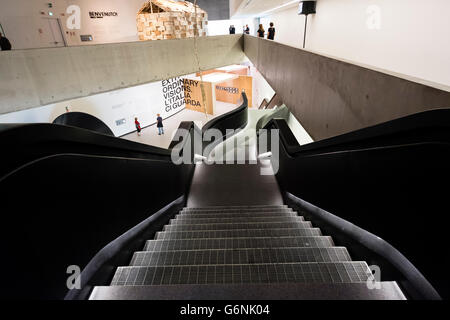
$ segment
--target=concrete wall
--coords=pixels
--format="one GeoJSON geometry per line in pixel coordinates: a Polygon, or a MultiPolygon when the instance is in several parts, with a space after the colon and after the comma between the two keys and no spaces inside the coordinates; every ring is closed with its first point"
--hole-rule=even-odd
{"type": "MultiPolygon", "coordinates": [[[[208,19],[211,20],[228,20],[230,17],[230,1],[228,0],[197,0],[197,4],[204,10],[208,12],[208,19]]],[[[194,3],[194,0],[189,1],[193,3],[194,3]]]]}
{"type": "MultiPolygon", "coordinates": [[[[0,114],[17,111],[110,91],[176,77],[182,75],[193,73],[199,70],[195,56],[194,38],[173,40],[125,43],[75,47],[6,51],[0,52],[0,114]]],[[[201,71],[242,62],[245,58],[243,51],[243,37],[239,35],[197,38],[197,46],[201,71]]]]}
{"type": "Polygon", "coordinates": [[[450,88],[441,86],[440,90],[431,84],[415,82],[405,76],[389,74],[334,59],[271,41],[245,35],[244,47],[245,53],[250,60],[258,69],[311,136],[315,140],[323,139],[421,111],[437,108],[450,108],[450,88]]]}
{"type": "Polygon", "coordinates": [[[115,136],[121,136],[131,132],[135,131],[134,117],[138,117],[141,127],[147,126],[156,122],[157,113],[165,119],[184,109],[185,107],[183,90],[179,78],[168,81],[160,81],[104,93],[97,94],[86,97],[51,104],[40,107],[4,114],[0,114],[0,123],[52,123],[57,117],[66,112],[66,107],[68,107],[70,112],[83,112],[94,116],[103,121],[113,132],[115,136]],[[177,94],[171,98],[166,95],[170,84],[172,89],[170,92],[177,94]]]}
{"type": "MultiPolygon", "coordinates": [[[[449,17],[450,7],[450,0],[317,0],[317,13],[308,17],[306,49],[348,60],[354,62],[369,65],[450,86],[450,21],[449,17]]],[[[296,47],[302,48],[305,17],[297,15],[297,7],[294,6],[262,18],[261,21],[267,30],[269,22],[273,21],[277,30],[276,41],[296,47]]]]}

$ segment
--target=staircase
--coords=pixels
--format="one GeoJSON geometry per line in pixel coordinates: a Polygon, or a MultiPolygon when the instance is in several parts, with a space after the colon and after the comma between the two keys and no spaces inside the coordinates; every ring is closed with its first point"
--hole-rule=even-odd
{"type": "Polygon", "coordinates": [[[285,205],[261,205],[259,206],[232,206],[193,208],[185,208],[161,231],[156,234],[155,239],[147,241],[142,251],[134,253],[129,266],[118,267],[109,287],[95,287],[90,299],[406,299],[395,282],[381,282],[381,289],[368,290],[367,280],[371,273],[366,262],[352,260],[346,248],[335,246],[331,237],[322,235],[321,231],[285,205]]]}

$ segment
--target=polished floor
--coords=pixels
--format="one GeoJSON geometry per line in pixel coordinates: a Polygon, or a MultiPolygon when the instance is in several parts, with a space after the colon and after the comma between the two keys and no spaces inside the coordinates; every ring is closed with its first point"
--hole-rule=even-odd
{"type": "Polygon", "coordinates": [[[216,110],[215,115],[209,115],[207,116],[203,113],[187,109],[185,109],[164,121],[164,125],[165,135],[158,135],[158,130],[155,124],[143,129],[139,137],[136,132],[131,133],[122,137],[124,139],[167,149],[168,148],[177,129],[182,121],[194,121],[200,127],[216,117],[233,110],[239,106],[236,105],[218,101],[216,101],[215,111],[216,110]]]}

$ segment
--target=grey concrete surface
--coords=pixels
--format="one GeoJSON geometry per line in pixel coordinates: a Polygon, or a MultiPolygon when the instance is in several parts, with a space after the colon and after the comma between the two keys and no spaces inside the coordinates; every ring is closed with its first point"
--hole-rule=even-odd
{"type": "MultiPolygon", "coordinates": [[[[67,100],[175,77],[196,72],[198,68],[194,52],[194,38],[170,40],[122,43],[73,47],[4,51],[0,51],[0,114],[18,111],[67,100]]],[[[227,35],[225,36],[202,37],[198,38],[198,53],[200,64],[200,69],[206,70],[242,62],[245,58],[243,51],[243,35],[227,35]]]]}
{"type": "MultiPolygon", "coordinates": [[[[208,18],[210,21],[215,20],[226,20],[230,19],[230,5],[229,0],[197,0],[197,4],[204,10],[208,12],[208,18]]],[[[191,0],[192,4],[195,0],[191,0]]]]}
{"type": "Polygon", "coordinates": [[[281,98],[295,116],[299,119],[306,130],[316,141],[422,111],[438,108],[450,108],[450,92],[443,86],[438,87],[425,81],[415,82],[405,76],[389,74],[292,47],[275,42],[246,35],[244,39],[244,50],[246,55],[281,98]]]}

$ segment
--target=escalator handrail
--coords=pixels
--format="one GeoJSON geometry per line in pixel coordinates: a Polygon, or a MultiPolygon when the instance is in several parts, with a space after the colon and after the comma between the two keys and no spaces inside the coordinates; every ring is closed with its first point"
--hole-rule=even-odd
{"type": "Polygon", "coordinates": [[[333,137],[304,145],[300,145],[284,119],[273,119],[263,128],[268,129],[280,129],[280,138],[288,154],[293,157],[301,155],[307,155],[326,152],[332,152],[345,150],[352,148],[362,147],[366,148],[370,145],[372,147],[383,146],[394,143],[399,144],[404,144],[416,142],[433,141],[450,142],[450,109],[435,109],[410,115],[402,118],[396,119],[380,124],[333,137]],[[416,132],[417,138],[413,137],[416,132]]]}
{"type": "MultiPolygon", "coordinates": [[[[227,125],[227,129],[235,129],[245,127],[247,123],[248,119],[248,99],[246,93],[242,91],[242,98],[243,102],[239,107],[231,111],[217,117],[211,120],[204,125],[202,129],[202,133],[204,133],[208,130],[214,128],[218,128],[219,126],[223,127],[224,124],[227,125]],[[238,121],[234,121],[237,116],[242,116],[238,121]]],[[[226,132],[222,132],[223,134],[226,132]]]]}
{"type": "MultiPolygon", "coordinates": [[[[128,158],[145,159],[161,159],[167,161],[171,161],[171,150],[148,145],[119,138],[81,128],[54,124],[39,123],[37,124],[0,124],[0,144],[2,148],[3,157],[2,166],[0,170],[0,177],[4,176],[27,163],[49,155],[67,153],[83,153],[87,155],[93,154],[109,156],[119,156],[128,158]]],[[[182,123],[179,128],[189,130],[196,127],[195,123],[191,121],[182,123]]],[[[177,141],[172,141],[171,146],[175,144],[180,145],[181,149],[188,140],[184,138],[181,144],[177,141]]]]}
{"type": "Polygon", "coordinates": [[[203,141],[202,146],[202,150],[203,156],[208,156],[208,154],[204,154],[207,147],[211,150],[216,146],[231,136],[230,134],[227,134],[227,130],[231,129],[235,130],[242,129],[247,126],[248,122],[248,99],[245,92],[242,92],[242,104],[237,108],[229,112],[215,118],[211,120],[204,125],[202,129],[202,138],[207,131],[211,129],[216,129],[220,131],[222,135],[222,140],[203,141]]]}
{"type": "Polygon", "coordinates": [[[404,276],[417,292],[421,294],[422,298],[429,300],[440,300],[442,299],[437,291],[423,275],[402,253],[386,241],[370,232],[355,225],[350,222],[320,208],[287,192],[286,197],[302,210],[307,212],[328,224],[338,229],[344,234],[358,242],[365,247],[386,259],[404,276]]]}

